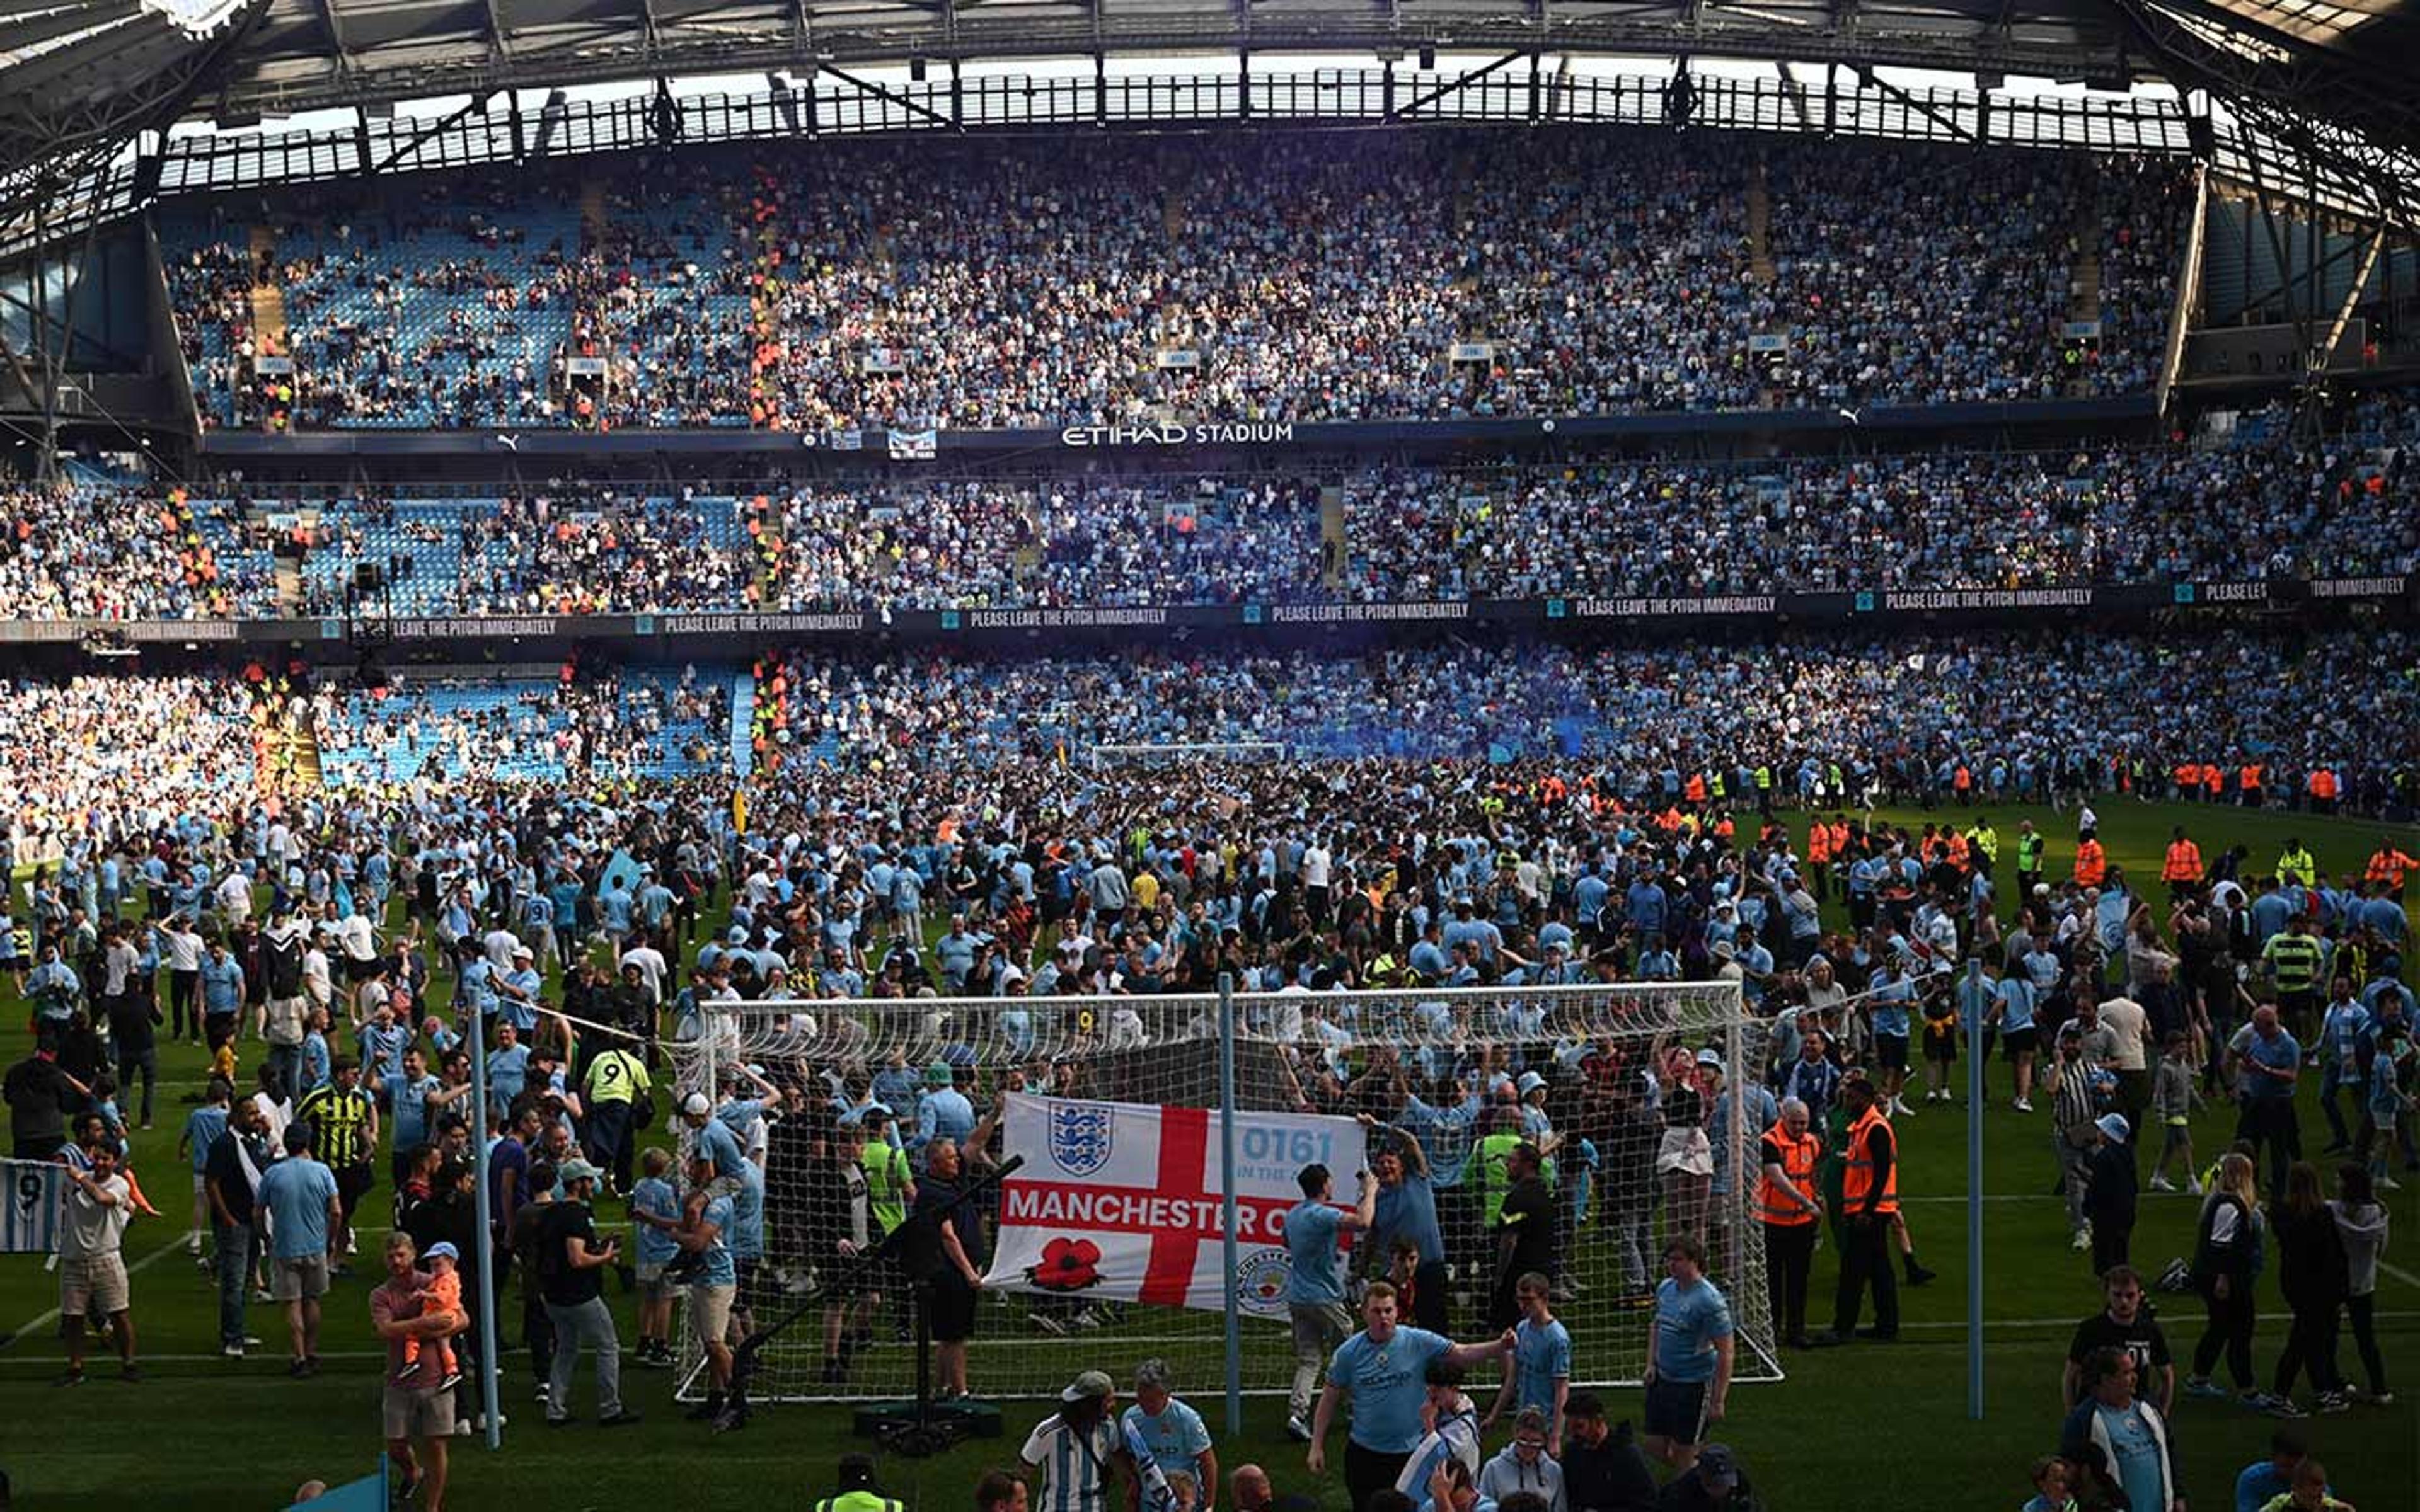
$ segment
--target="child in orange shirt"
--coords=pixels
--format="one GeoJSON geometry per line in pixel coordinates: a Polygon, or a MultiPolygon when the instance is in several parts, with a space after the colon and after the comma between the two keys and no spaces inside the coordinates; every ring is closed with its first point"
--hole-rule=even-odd
{"type": "MultiPolygon", "coordinates": [[[[458,1251],[451,1242],[442,1241],[432,1245],[425,1257],[429,1267],[426,1284],[414,1294],[420,1304],[419,1317],[442,1312],[458,1312],[461,1307],[461,1285],[457,1270],[458,1251]]],[[[439,1374],[438,1388],[445,1390],[458,1383],[461,1378],[450,1344],[446,1339],[408,1336],[404,1340],[404,1362],[397,1373],[397,1381],[411,1381],[432,1356],[439,1374]]]]}

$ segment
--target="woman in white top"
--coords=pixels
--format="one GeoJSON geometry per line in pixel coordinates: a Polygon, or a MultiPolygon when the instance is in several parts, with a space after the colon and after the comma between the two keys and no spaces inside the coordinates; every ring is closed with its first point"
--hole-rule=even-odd
{"type": "Polygon", "coordinates": [[[2393,1398],[2376,1336],[2375,1311],[2378,1272],[2389,1234],[2389,1210],[2377,1199],[2371,1171],[2356,1162],[2340,1165],[2337,1176],[2338,1197],[2329,1203],[2347,1257],[2348,1283],[2346,1304],[2354,1341],[2367,1377],[2369,1398],[2378,1405],[2391,1405],[2393,1398]]]}

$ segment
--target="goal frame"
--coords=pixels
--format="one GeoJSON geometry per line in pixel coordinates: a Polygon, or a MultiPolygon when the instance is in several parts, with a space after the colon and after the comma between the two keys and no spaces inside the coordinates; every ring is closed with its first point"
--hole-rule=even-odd
{"type": "MultiPolygon", "coordinates": [[[[1609,1031],[1626,1039],[1703,1030],[1698,1044],[1718,1046],[1728,1070],[1721,1096],[1730,1107],[1725,1146],[1732,1189],[1718,1197],[1723,1248],[1708,1258],[1731,1307],[1736,1326],[1734,1381],[1779,1381],[1787,1377],[1767,1300],[1761,1226],[1755,1220],[1755,1143],[1764,1131],[1745,1127],[1749,1076],[1736,1072],[1751,1057],[1760,1071],[1768,1040],[1736,982],[1627,983],[1367,991],[1316,995],[1234,992],[1224,978],[1218,993],[1122,997],[856,999],[772,999],[710,1007],[695,1039],[671,1041],[675,1103],[693,1090],[715,1097],[729,1058],[725,1033],[732,1027],[745,1056],[764,1055],[768,1026],[804,1014],[816,1022],[810,1048],[834,1044],[836,1025],[850,1019],[945,1024],[954,1036],[980,1025],[997,1032],[1001,1013],[1022,1009],[1036,1024],[1112,1003],[1150,1010],[1162,1025],[1189,1021],[1212,1025],[1207,1041],[1190,1035],[1183,1042],[1225,1052],[1215,1025],[1232,1025],[1237,1047],[1274,1042],[1250,1028],[1263,1011],[1333,1007],[1386,1022],[1388,1009],[1434,1004],[1474,1011],[1517,1002],[1545,1008],[1549,1026],[1595,1006],[1633,1001],[1652,1012],[1658,1001],[1709,1005],[1684,1023],[1620,1025],[1609,1031]]],[[[1053,1338],[977,1335],[975,1376],[983,1396],[999,1399],[1033,1399],[1056,1391],[1057,1365],[1005,1388],[984,1368],[1007,1354],[1054,1353],[1067,1347],[1070,1369],[1085,1368],[1076,1350],[1155,1352],[1163,1347],[1203,1350],[1200,1320],[1219,1315],[1163,1308],[1167,1325],[1144,1332],[1053,1338]]],[[[752,1396],[768,1402],[856,1402],[896,1398],[897,1383],[800,1388],[798,1370],[762,1376],[752,1396]]],[[[1291,1356],[1280,1337],[1260,1338],[1261,1324],[1249,1322],[1243,1360],[1264,1367],[1247,1371],[1242,1389],[1249,1396],[1283,1395],[1282,1371],[1267,1365],[1274,1355],[1291,1356]]],[[[1576,1327],[1573,1388],[1636,1387],[1642,1376],[1619,1368],[1576,1327]]],[[[692,1333],[682,1326],[676,1395],[685,1401],[702,1396],[704,1358],[692,1333]]],[[[760,1294],[759,1321],[784,1311],[797,1294],[769,1284],[760,1294]]],[[[908,1065],[923,1066],[947,1042],[939,1034],[908,1041],[908,1065]]],[[[980,1303],[985,1319],[1027,1293],[985,1289],[980,1303]]],[[[819,1319],[811,1314],[794,1325],[800,1346],[818,1350],[819,1319]]],[[[1187,1102],[1220,1113],[1221,1103],[1216,1088],[1187,1102]]],[[[1180,1041],[1155,1036],[1140,1049],[1172,1049],[1180,1041]]],[[[1199,1378],[1188,1382],[1196,1393],[1213,1389],[1216,1381],[1199,1378]]],[[[1559,1304],[1559,1316],[1570,1323],[1580,1309],[1559,1304]]],[[[876,1050],[884,1042],[870,1036],[858,1041],[861,1049],[876,1050]]],[[[1231,1112],[1249,1111],[1242,1087],[1231,1112]]],[[[1659,1268],[1650,1253],[1647,1277],[1652,1288],[1659,1268]]],[[[1367,1041],[1406,1049],[1417,1041],[1367,1041]]],[[[985,1059],[985,1073],[1005,1069],[985,1059]]]]}
{"type": "Polygon", "coordinates": [[[1089,746],[1086,752],[1088,764],[1096,769],[1128,759],[1147,757],[1182,761],[1244,755],[1259,762],[1280,762],[1287,759],[1293,748],[1283,741],[1230,741],[1226,742],[1099,744],[1089,746]]]}

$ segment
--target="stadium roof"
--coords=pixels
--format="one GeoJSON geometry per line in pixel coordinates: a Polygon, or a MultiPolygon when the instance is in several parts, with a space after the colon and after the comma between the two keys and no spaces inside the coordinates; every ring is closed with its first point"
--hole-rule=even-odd
{"type": "Polygon", "coordinates": [[[12,147],[22,141],[37,147],[62,146],[54,139],[80,124],[118,121],[132,106],[159,100],[163,90],[176,91],[234,42],[268,0],[0,0],[0,130],[9,133],[12,147]]]}
{"type": "Polygon", "coordinates": [[[235,57],[217,107],[237,115],[262,115],[480,89],[922,57],[964,59],[1250,48],[1262,52],[1419,49],[1712,56],[1871,63],[2086,80],[2108,85],[2207,61],[2199,53],[2293,71],[2293,84],[2322,95],[2337,77],[2366,83],[2366,94],[2410,98],[2420,63],[2408,0],[268,0],[267,15],[235,57]],[[2147,27],[2176,35],[2171,46],[2146,36],[2147,27]]]}
{"type": "Polygon", "coordinates": [[[2420,224],[2420,0],[0,0],[0,248],[37,244],[148,199],[160,184],[160,152],[128,173],[124,144],[183,117],[232,129],[327,109],[380,116],[402,102],[489,98],[501,91],[831,69],[917,60],[1001,62],[1087,56],[1201,58],[1249,52],[1259,68],[1284,68],[1283,54],[1402,58],[1435,52],[1449,75],[1480,58],[1689,58],[1897,67],[1972,74],[1984,93],[2007,77],[2045,78],[2120,91],[2156,78],[2186,93],[2188,115],[2223,112],[2259,188],[2340,206],[2366,206],[2396,225],[2420,224]]]}

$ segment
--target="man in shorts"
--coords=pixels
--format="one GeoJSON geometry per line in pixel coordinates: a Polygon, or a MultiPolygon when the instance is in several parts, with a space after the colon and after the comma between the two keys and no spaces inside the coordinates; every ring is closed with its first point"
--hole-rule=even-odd
{"type": "MultiPolygon", "coordinates": [[[[713,1165],[702,1155],[692,1160],[688,1172],[692,1192],[674,1238],[682,1250],[701,1257],[703,1262],[689,1288],[689,1316],[708,1366],[707,1394],[703,1403],[687,1415],[693,1421],[714,1421],[721,1417],[735,1363],[729,1338],[733,1305],[738,1290],[738,1276],[728,1236],[736,1222],[734,1198],[712,1190],[713,1165]]],[[[720,1427],[738,1427],[736,1419],[720,1427]]]]}
{"type": "Polygon", "coordinates": [[[420,1314],[422,1279],[416,1268],[416,1248],[409,1234],[390,1233],[382,1250],[388,1280],[370,1295],[372,1324],[388,1348],[382,1399],[383,1434],[390,1458],[401,1475],[398,1504],[418,1492],[425,1512],[442,1512],[448,1472],[448,1448],[455,1423],[454,1388],[439,1384],[436,1373],[422,1371],[404,1379],[406,1340],[442,1338],[469,1326],[462,1310],[420,1314]]]}
{"type": "Polygon", "coordinates": [[[650,1147],[643,1158],[644,1177],[633,1186],[628,1206],[634,1227],[635,1276],[640,1288],[639,1336],[633,1353],[634,1363],[644,1366],[668,1368],[676,1364],[668,1338],[676,1285],[667,1274],[668,1266],[680,1251],[674,1236],[684,1210],[678,1195],[666,1177],[672,1166],[672,1154],[659,1147],[650,1147]]]}
{"type": "Polygon", "coordinates": [[[271,1219],[271,1293],[286,1309],[292,1352],[288,1374],[300,1380],[317,1373],[321,1296],[327,1292],[335,1248],[342,1243],[343,1215],[337,1182],[332,1169],[310,1155],[311,1130],[299,1119],[287,1126],[283,1142],[287,1156],[262,1173],[256,1203],[271,1219]]]}
{"type": "Polygon", "coordinates": [[[1705,1252],[1702,1242],[1685,1232],[1670,1239],[1664,1249],[1668,1278],[1658,1287],[1652,1346],[1645,1373],[1644,1435],[1648,1453],[1684,1473],[1694,1462],[1706,1427],[1724,1419],[1733,1364],[1733,1324],[1726,1299],[1704,1274],[1705,1252]]]}
{"type": "Polygon", "coordinates": [[[132,1211],[132,1184],[117,1172],[116,1149],[106,1141],[94,1141],[85,1149],[89,1170],[68,1165],[70,1186],[64,1200],[59,1246],[60,1310],[68,1367],[59,1384],[74,1386],[83,1382],[88,1313],[106,1319],[114,1332],[121,1361],[121,1377],[131,1382],[143,1379],[134,1360],[134,1336],[129,1307],[129,1278],[122,1256],[122,1237],[132,1211]]]}

